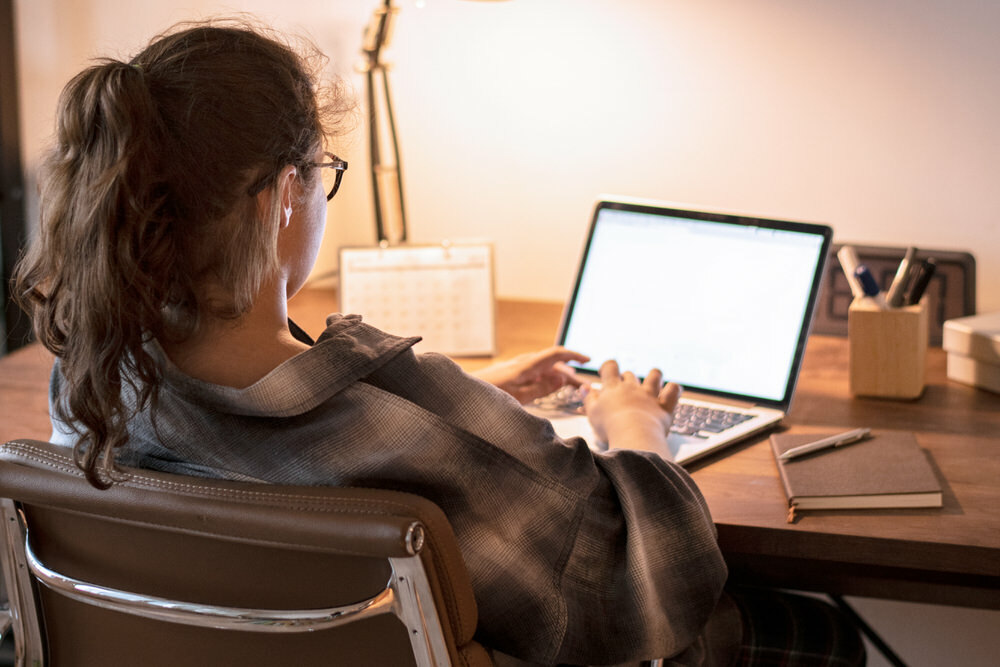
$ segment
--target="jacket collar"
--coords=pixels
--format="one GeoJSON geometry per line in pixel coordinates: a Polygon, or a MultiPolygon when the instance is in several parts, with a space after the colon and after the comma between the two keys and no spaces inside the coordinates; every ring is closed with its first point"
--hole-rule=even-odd
{"type": "MultiPolygon", "coordinates": [[[[151,342],[149,351],[161,361],[164,375],[163,390],[176,392],[184,399],[220,412],[246,416],[285,417],[302,414],[314,408],[352,384],[368,376],[419,341],[419,337],[404,338],[388,334],[364,323],[359,315],[332,314],[327,321],[327,328],[311,348],[284,362],[251,386],[240,389],[212,384],[187,376],[171,363],[157,342],[151,342]]],[[[292,324],[293,333],[304,342],[311,342],[298,327],[292,324]]]]}

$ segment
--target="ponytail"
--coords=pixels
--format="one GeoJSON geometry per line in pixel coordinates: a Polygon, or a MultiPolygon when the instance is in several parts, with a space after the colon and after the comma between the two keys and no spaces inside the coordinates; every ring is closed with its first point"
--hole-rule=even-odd
{"type": "Polygon", "coordinates": [[[36,335],[49,350],[66,361],[62,364],[66,390],[53,407],[56,418],[75,427],[80,437],[74,452],[78,463],[94,486],[108,487],[113,460],[111,450],[127,441],[127,422],[133,409],[147,405],[159,381],[156,363],[143,348],[143,342],[156,331],[168,284],[162,278],[171,271],[163,260],[174,255],[163,188],[159,182],[156,149],[162,131],[140,69],[119,62],[105,61],[80,73],[65,88],[58,107],[76,112],[59,114],[55,144],[43,161],[41,177],[41,237],[18,267],[14,291],[34,318],[36,335]],[[139,406],[124,405],[122,384],[132,384],[139,406]]]}

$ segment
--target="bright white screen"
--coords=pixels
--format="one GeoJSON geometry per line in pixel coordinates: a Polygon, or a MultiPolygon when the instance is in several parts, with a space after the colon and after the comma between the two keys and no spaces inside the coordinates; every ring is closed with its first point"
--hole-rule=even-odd
{"type": "Polygon", "coordinates": [[[734,224],[724,224],[605,208],[596,223],[572,314],[564,336],[564,345],[591,356],[589,367],[596,369],[605,359],[616,359],[622,368],[643,376],[653,367],[661,368],[666,378],[686,385],[775,401],[783,400],[794,357],[823,243],[822,235],[734,224]]]}

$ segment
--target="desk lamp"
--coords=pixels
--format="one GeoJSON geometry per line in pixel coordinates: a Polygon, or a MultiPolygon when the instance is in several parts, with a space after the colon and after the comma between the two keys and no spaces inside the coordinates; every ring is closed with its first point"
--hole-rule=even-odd
{"type": "MultiPolygon", "coordinates": [[[[400,10],[392,4],[392,0],[384,0],[381,6],[377,7],[370,22],[364,31],[362,49],[365,59],[360,68],[365,75],[366,96],[369,109],[369,141],[371,164],[371,172],[377,240],[379,244],[393,245],[407,241],[407,231],[398,140],[392,108],[386,65],[381,59],[382,51],[388,45],[392,35],[395,16],[400,10]],[[392,162],[386,162],[381,148],[380,135],[384,129],[387,135],[392,162]],[[384,122],[380,119],[376,77],[381,78],[381,100],[385,114],[384,122]]],[[[417,6],[423,6],[423,0],[418,0],[417,6]]]]}

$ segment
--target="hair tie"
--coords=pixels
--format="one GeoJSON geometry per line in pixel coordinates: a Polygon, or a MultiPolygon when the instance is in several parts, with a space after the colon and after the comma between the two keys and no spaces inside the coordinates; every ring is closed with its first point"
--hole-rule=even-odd
{"type": "Polygon", "coordinates": [[[143,70],[141,65],[137,63],[129,63],[129,66],[133,68],[141,74],[143,73],[143,70]]]}

